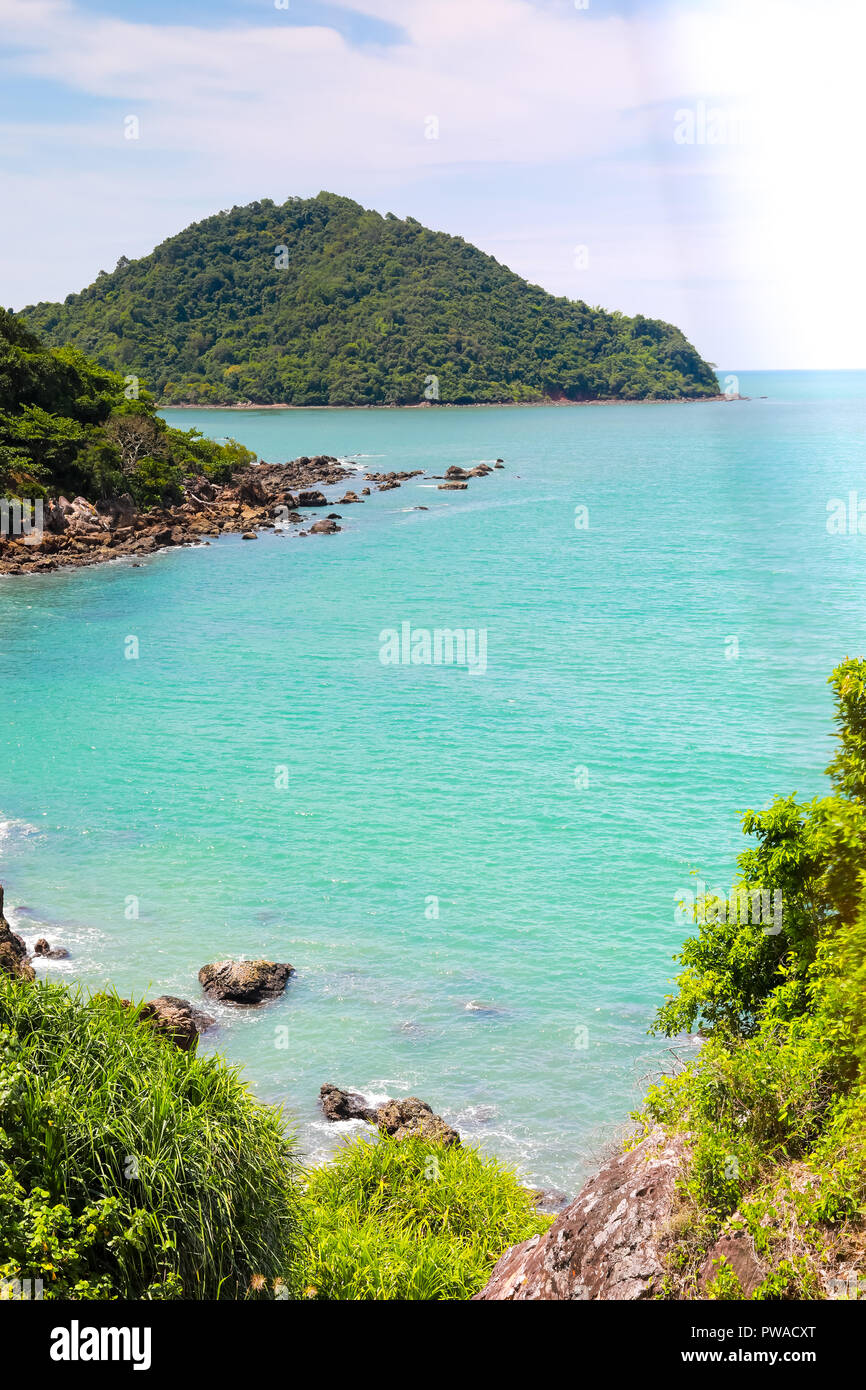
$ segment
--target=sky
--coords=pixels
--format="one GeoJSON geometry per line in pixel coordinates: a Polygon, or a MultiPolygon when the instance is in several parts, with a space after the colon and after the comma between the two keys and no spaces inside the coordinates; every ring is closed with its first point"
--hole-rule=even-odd
{"type": "Polygon", "coordinates": [[[79,291],[124,255],[135,259],[195,220],[255,200],[332,191],[467,239],[552,293],[676,323],[720,369],[865,368],[862,159],[866,6],[856,0],[479,0],[0,0],[0,302],[13,308],[79,291]]]}

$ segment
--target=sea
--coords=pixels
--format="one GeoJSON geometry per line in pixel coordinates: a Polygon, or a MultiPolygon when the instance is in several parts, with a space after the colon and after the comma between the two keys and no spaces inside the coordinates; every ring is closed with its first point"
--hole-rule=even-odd
{"type": "Polygon", "coordinates": [[[866,535],[860,533],[866,526],[866,372],[740,372],[740,400],[692,403],[470,408],[165,411],[171,425],[238,439],[270,463],[323,452],[345,460],[359,494],[367,472],[423,470],[426,475],[342,507],[339,535],[260,534],[82,570],[0,580],[0,872],[9,920],[31,945],[38,935],[70,951],[68,960],[37,963],[38,972],[91,991],[111,985],[127,997],[172,993],[204,1004],[196,973],[213,959],[267,957],[296,968],[283,997],[255,1010],[207,1004],[218,1024],[200,1043],[237,1066],[257,1098],[283,1107],[305,1163],[320,1163],[363,1124],[328,1126],[317,1105],[324,1081],[377,1097],[419,1095],[484,1152],[514,1167],[525,1182],[572,1193],[626,1132],[649,1084],[697,1054],[699,1037],[652,1037],[654,1013],[674,987],[675,954],[693,929],[679,905],[697,883],[729,891],[744,842],[740,819],[778,794],[821,795],[832,750],[831,670],[845,655],[866,654],[866,535]],[[439,491],[436,475],[500,458],[505,465],[461,491],[439,491]]]}

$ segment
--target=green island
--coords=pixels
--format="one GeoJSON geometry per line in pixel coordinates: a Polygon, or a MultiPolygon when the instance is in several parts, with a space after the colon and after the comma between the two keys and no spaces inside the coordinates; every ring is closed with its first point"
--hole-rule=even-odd
{"type": "Polygon", "coordinates": [[[187,228],[138,260],[120,259],[115,269],[61,303],[40,303],[20,311],[26,323],[52,347],[72,345],[123,376],[137,376],[162,404],[341,406],[711,398],[720,395],[716,375],[678,328],[640,315],[632,317],[550,295],[462,239],[429,229],[414,219],[366,210],[351,200],[324,191],[312,199],[290,198],[280,206],[268,199],[219,213],[187,228]]]}
{"type": "MultiPolygon", "coordinates": [[[[256,1103],[234,1070],[217,1057],[181,1050],[146,1023],[140,1006],[34,979],[20,965],[24,947],[3,922],[0,963],[0,1279],[42,1278],[45,1298],[244,1299],[465,1299],[479,1292],[506,1248],[543,1234],[550,1225],[514,1174],[470,1148],[412,1137],[353,1141],[326,1165],[305,1172],[281,1112],[256,1103]]],[[[866,1192],[866,1021],[863,1008],[866,957],[866,660],[846,658],[833,674],[839,739],[828,794],[802,805],[794,796],[778,796],[767,810],[746,813],[738,890],[782,893],[785,925],[777,932],[722,912],[719,897],[702,902],[700,931],[683,946],[676,991],[657,1013],[656,1029],[673,1038],[699,1027],[705,1041],[690,1062],[652,1087],[627,1146],[635,1156],[643,1133],[661,1131],[666,1145],[680,1144],[683,1166],[656,1234],[666,1273],[644,1295],[659,1299],[694,1299],[705,1258],[722,1237],[744,1236],[762,1276],[746,1291],[731,1262],[720,1259],[702,1293],[707,1299],[823,1299],[831,1277],[843,1285],[863,1246],[866,1192]]]]}

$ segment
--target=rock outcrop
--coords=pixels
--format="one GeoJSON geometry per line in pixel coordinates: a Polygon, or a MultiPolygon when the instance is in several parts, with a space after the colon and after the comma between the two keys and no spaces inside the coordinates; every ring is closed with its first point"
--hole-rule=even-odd
{"type": "Polygon", "coordinates": [[[255,1005],[277,997],[284,992],[289,977],[295,973],[292,965],[264,960],[249,961],[220,961],[202,967],[197,975],[207,995],[224,1002],[245,1005],[255,1005]]]}
{"type": "Polygon", "coordinates": [[[389,1100],[376,1109],[368,1107],[363,1097],[357,1093],[342,1090],[330,1083],[325,1083],[320,1090],[320,1098],[325,1117],[332,1121],[360,1119],[377,1126],[385,1133],[397,1139],[414,1136],[447,1146],[460,1144],[460,1135],[439,1116],[435,1114],[427,1103],[416,1097],[389,1100]]]}
{"type": "Polygon", "coordinates": [[[176,1044],[181,1050],[188,1051],[194,1046],[200,1033],[214,1025],[215,1019],[194,1007],[188,1000],[173,996],[160,996],[143,1004],[139,1017],[176,1044]]]}
{"type": "Polygon", "coordinates": [[[408,1097],[402,1100],[391,1100],[377,1110],[377,1122],[380,1129],[396,1139],[417,1136],[431,1142],[451,1146],[460,1144],[460,1135],[439,1116],[434,1114],[430,1106],[416,1097],[408,1097]]]}
{"type": "Polygon", "coordinates": [[[12,977],[27,980],[34,980],[35,974],[25,944],[22,938],[13,932],[3,913],[4,891],[0,884],[0,969],[12,977]]]}
{"type": "Polygon", "coordinates": [[[578,1300],[627,1301],[652,1298],[664,1279],[664,1258],[669,1240],[670,1220],[676,1204],[675,1184],[682,1171],[686,1145],[681,1138],[669,1139],[660,1127],[649,1134],[637,1147],[610,1160],[559,1216],[547,1233],[510,1248],[498,1261],[485,1288],[474,1299],[485,1301],[578,1300]]]}

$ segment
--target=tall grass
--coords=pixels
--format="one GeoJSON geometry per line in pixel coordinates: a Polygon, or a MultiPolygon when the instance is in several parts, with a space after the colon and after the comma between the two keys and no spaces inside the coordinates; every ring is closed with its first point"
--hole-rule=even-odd
{"type": "Polygon", "coordinates": [[[297,1276],[299,1231],[297,1171],[280,1113],[255,1102],[234,1071],[219,1058],[181,1052],[106,995],[88,999],[57,984],[16,982],[0,972],[0,1277],[42,1277],[46,1297],[243,1298],[266,1282],[282,1279],[293,1292],[297,1276]]]}
{"type": "Polygon", "coordinates": [[[344,1145],[332,1162],[310,1173],[304,1209],[308,1246],[307,1297],[357,1300],[406,1299],[421,1300],[466,1299],[483,1287],[496,1260],[508,1247],[548,1228],[554,1218],[538,1214],[531,1197],[510,1171],[470,1148],[442,1148],[415,1137],[398,1140],[383,1138],[375,1144],[362,1139],[344,1145]]]}

